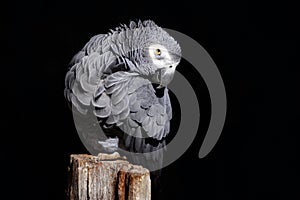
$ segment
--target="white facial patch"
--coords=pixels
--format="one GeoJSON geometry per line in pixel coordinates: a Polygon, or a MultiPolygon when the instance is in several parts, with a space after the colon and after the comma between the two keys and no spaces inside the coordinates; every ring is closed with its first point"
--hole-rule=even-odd
{"type": "Polygon", "coordinates": [[[154,44],[149,47],[149,54],[152,60],[153,64],[157,66],[158,69],[163,68],[167,68],[172,65],[174,64],[168,51],[164,46],[158,44],[154,44]]]}

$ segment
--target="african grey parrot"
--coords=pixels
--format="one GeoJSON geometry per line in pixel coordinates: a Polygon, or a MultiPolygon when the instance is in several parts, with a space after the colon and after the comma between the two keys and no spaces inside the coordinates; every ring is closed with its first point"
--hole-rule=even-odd
{"type": "MultiPolygon", "coordinates": [[[[170,131],[170,121],[172,117],[172,110],[167,87],[173,77],[176,67],[180,61],[181,57],[181,50],[179,44],[165,31],[150,20],[136,22],[131,21],[129,25],[122,25],[111,31],[107,34],[100,34],[93,37],[89,41],[80,52],[75,55],[71,62],[71,67],[66,76],[65,81],[65,96],[80,115],[87,115],[92,107],[92,115],[96,116],[101,127],[105,132],[109,138],[103,141],[94,134],[85,133],[83,137],[93,144],[92,148],[97,149],[97,148],[109,151],[111,147],[114,151],[115,136],[117,136],[117,146],[125,149],[129,151],[141,153],[153,151],[165,145],[164,139],[170,131]]],[[[134,160],[137,164],[143,164],[143,162],[134,160]]]]}

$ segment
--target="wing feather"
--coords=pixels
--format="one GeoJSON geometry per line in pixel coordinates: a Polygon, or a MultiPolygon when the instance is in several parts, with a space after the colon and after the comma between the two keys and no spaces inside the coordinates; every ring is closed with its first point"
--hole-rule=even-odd
{"type": "Polygon", "coordinates": [[[119,103],[122,99],[128,96],[127,89],[127,87],[125,86],[123,86],[119,93],[112,93],[111,100],[112,98],[112,104],[115,105],[119,103]]]}
{"type": "Polygon", "coordinates": [[[126,97],[122,99],[118,104],[113,104],[112,102],[112,114],[115,115],[120,115],[127,107],[128,109],[128,97],[126,97]]]}
{"type": "Polygon", "coordinates": [[[108,95],[104,92],[103,92],[100,97],[96,99],[94,97],[93,102],[93,104],[94,106],[99,108],[103,108],[109,105],[110,105],[110,99],[108,95]]]}
{"type": "Polygon", "coordinates": [[[110,116],[111,112],[111,110],[109,106],[106,106],[108,107],[97,109],[97,107],[94,111],[94,113],[97,117],[101,118],[105,118],[109,116],[110,116]]]}

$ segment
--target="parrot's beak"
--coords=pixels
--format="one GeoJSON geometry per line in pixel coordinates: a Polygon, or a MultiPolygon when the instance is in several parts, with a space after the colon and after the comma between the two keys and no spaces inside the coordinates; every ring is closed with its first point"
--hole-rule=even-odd
{"type": "Polygon", "coordinates": [[[175,67],[171,66],[168,68],[163,68],[159,70],[158,78],[159,80],[158,79],[159,83],[159,86],[157,87],[158,89],[164,87],[166,87],[172,80],[174,76],[175,72],[175,67]]]}

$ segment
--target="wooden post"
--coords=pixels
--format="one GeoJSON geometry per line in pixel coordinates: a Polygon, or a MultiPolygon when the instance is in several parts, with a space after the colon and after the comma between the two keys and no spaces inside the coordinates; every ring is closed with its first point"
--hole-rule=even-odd
{"type": "Polygon", "coordinates": [[[130,164],[124,157],[121,157],[117,152],[112,154],[100,154],[97,156],[83,154],[75,155],[71,155],[70,158],[69,174],[68,197],[69,200],[113,200],[117,199],[122,200],[128,199],[129,200],[151,200],[151,183],[149,170],[137,165],[130,164]]]}

